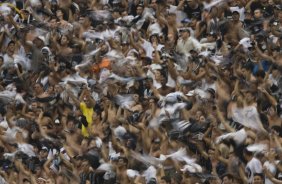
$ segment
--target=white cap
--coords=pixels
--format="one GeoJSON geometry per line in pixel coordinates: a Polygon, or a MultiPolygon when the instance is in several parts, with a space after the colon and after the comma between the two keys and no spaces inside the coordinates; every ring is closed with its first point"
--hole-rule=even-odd
{"type": "Polygon", "coordinates": [[[193,90],[192,90],[190,91],[185,95],[192,97],[190,96],[193,96],[195,95],[195,91],[193,90]]]}
{"type": "Polygon", "coordinates": [[[60,124],[60,123],[59,119],[57,119],[53,122],[56,124],[60,124]]]}
{"type": "Polygon", "coordinates": [[[40,35],[40,36],[35,37],[39,39],[42,41],[43,41],[44,45],[46,45],[46,41],[45,37],[40,35]]]}

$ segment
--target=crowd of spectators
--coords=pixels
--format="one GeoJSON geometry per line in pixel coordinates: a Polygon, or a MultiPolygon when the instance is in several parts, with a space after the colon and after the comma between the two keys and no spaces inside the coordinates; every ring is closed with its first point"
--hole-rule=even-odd
{"type": "Polygon", "coordinates": [[[282,1],[280,0],[5,0],[0,0],[0,184],[197,184],[282,184],[282,1]]]}

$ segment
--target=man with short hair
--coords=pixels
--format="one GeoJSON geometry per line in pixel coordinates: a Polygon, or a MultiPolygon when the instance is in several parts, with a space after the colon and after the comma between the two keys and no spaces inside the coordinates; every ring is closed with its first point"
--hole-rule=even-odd
{"type": "Polygon", "coordinates": [[[190,55],[190,51],[193,50],[199,51],[200,50],[200,46],[199,42],[192,37],[191,38],[190,31],[188,28],[183,28],[185,29],[180,29],[180,37],[177,42],[176,49],[177,52],[184,55],[188,56],[190,55]]]}
{"type": "Polygon", "coordinates": [[[6,66],[10,64],[14,64],[15,50],[15,40],[14,42],[13,40],[9,42],[7,47],[6,52],[4,55],[3,60],[4,58],[4,66],[6,66]]]}

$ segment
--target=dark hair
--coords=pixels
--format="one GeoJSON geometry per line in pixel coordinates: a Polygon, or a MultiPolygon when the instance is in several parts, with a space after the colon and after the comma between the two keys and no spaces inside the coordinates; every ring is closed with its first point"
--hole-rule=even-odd
{"type": "Polygon", "coordinates": [[[68,115],[67,118],[67,125],[69,121],[70,123],[72,120],[75,124],[76,122],[76,118],[74,116],[70,115],[68,115]]]}
{"type": "Polygon", "coordinates": [[[43,84],[41,82],[37,82],[36,84],[35,82],[35,86],[37,84],[41,86],[43,89],[43,84]]]}
{"type": "Polygon", "coordinates": [[[258,70],[256,74],[256,78],[257,77],[265,78],[265,72],[262,70],[258,70]]]}
{"type": "Polygon", "coordinates": [[[7,111],[6,112],[6,108],[3,106],[1,106],[0,109],[0,115],[5,116],[7,111]]]}
{"type": "Polygon", "coordinates": [[[181,183],[183,178],[181,174],[180,173],[176,173],[172,175],[172,177],[177,184],[180,184],[181,183]]]}
{"type": "Polygon", "coordinates": [[[225,174],[221,176],[222,180],[225,176],[226,177],[229,179],[233,180],[234,178],[232,174],[228,173],[225,174]]]}
{"type": "Polygon", "coordinates": [[[68,12],[67,12],[63,9],[61,8],[59,8],[55,11],[58,12],[56,11],[61,11],[63,15],[63,19],[66,20],[68,20],[68,12]]]}
{"type": "Polygon", "coordinates": [[[260,8],[256,8],[254,11],[254,12],[258,10],[261,12],[262,12],[262,9],[260,8]]]}
{"type": "MultiPolygon", "coordinates": [[[[160,57],[161,55],[161,51],[157,51],[158,55],[159,54],[160,57]]],[[[153,51],[151,52],[155,54],[157,52],[155,51],[153,51]]]]}
{"type": "Polygon", "coordinates": [[[253,67],[253,64],[250,62],[245,62],[247,63],[243,64],[242,68],[244,68],[249,71],[252,71],[253,67]]]}
{"type": "Polygon", "coordinates": [[[180,29],[179,32],[188,32],[190,36],[191,34],[191,33],[189,29],[185,28],[186,29],[180,29]]]}
{"type": "Polygon", "coordinates": [[[157,38],[158,44],[160,40],[159,39],[159,35],[157,34],[152,34],[151,36],[150,34],[149,41],[152,42],[152,38],[155,37],[157,38]]]}
{"type": "Polygon", "coordinates": [[[161,177],[161,180],[165,180],[167,183],[171,183],[171,178],[168,176],[165,176],[161,177]]]}
{"type": "Polygon", "coordinates": [[[256,176],[260,176],[263,181],[264,181],[264,177],[263,173],[254,173],[254,178],[256,176]]]}
{"type": "Polygon", "coordinates": [[[144,8],[144,5],[140,3],[140,5],[139,3],[136,7],[136,10],[139,6],[140,7],[144,8]]]}
{"type": "Polygon", "coordinates": [[[23,182],[31,182],[26,178],[25,179],[24,177],[23,182]]]}
{"type": "Polygon", "coordinates": [[[246,147],[244,150],[244,154],[246,154],[248,156],[253,156],[253,153],[248,150],[247,149],[246,147]]]}
{"type": "Polygon", "coordinates": [[[8,46],[11,44],[15,44],[15,41],[11,40],[8,44],[8,46]]]}
{"type": "Polygon", "coordinates": [[[126,157],[120,156],[119,159],[122,159],[127,165],[128,163],[128,159],[126,157]]]}
{"type": "Polygon", "coordinates": [[[4,147],[0,146],[0,153],[4,153],[4,147]]]}
{"type": "Polygon", "coordinates": [[[279,134],[280,137],[282,137],[282,127],[280,126],[275,126],[277,125],[271,127],[271,129],[275,131],[279,134]]]}
{"type": "Polygon", "coordinates": [[[57,20],[57,17],[55,15],[51,15],[50,18],[50,20],[55,19],[57,20]]]}

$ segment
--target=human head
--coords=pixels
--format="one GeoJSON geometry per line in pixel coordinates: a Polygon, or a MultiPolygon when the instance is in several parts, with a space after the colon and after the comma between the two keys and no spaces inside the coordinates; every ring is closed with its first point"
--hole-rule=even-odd
{"type": "Polygon", "coordinates": [[[13,40],[8,43],[8,48],[7,48],[10,52],[14,52],[15,50],[15,42],[13,40]]]}
{"type": "Polygon", "coordinates": [[[72,130],[76,129],[75,128],[75,118],[73,116],[69,116],[67,117],[67,121],[66,125],[67,129],[72,130]]]}
{"type": "Polygon", "coordinates": [[[57,27],[57,17],[55,16],[51,16],[50,20],[48,22],[48,26],[52,29],[56,29],[57,27]]]}
{"type": "Polygon", "coordinates": [[[119,8],[114,8],[112,12],[112,16],[114,19],[118,19],[121,15],[120,10],[119,8]]]}
{"type": "Polygon", "coordinates": [[[40,151],[39,153],[39,157],[42,159],[46,159],[48,155],[48,148],[44,146],[43,146],[40,151]]]}
{"type": "Polygon", "coordinates": [[[161,74],[160,78],[160,82],[162,86],[162,87],[166,86],[167,81],[167,77],[165,75],[161,74]]]}
{"type": "Polygon", "coordinates": [[[143,14],[144,9],[144,5],[140,4],[138,6],[137,4],[136,10],[136,14],[140,16],[143,14]]]}
{"type": "Polygon", "coordinates": [[[174,13],[169,13],[167,16],[167,22],[172,25],[173,24],[177,23],[176,22],[176,14],[174,13]]]}
{"type": "Polygon", "coordinates": [[[253,153],[249,151],[246,149],[243,151],[244,158],[248,161],[251,160],[252,156],[253,158],[253,153]]]}
{"type": "Polygon", "coordinates": [[[24,178],[26,179],[23,179],[23,184],[31,184],[31,183],[28,179],[24,178]]]}
{"type": "Polygon", "coordinates": [[[264,177],[262,173],[255,173],[253,179],[252,184],[264,184],[264,177]]]}
{"type": "Polygon", "coordinates": [[[34,86],[34,91],[36,95],[38,95],[44,92],[43,85],[40,83],[36,83],[34,86]]]}
{"type": "Polygon", "coordinates": [[[254,12],[254,18],[258,19],[262,17],[263,15],[261,9],[256,9],[254,12]]]}
{"type": "Polygon", "coordinates": [[[182,29],[184,30],[180,30],[181,35],[182,39],[186,39],[189,38],[190,34],[190,30],[188,29],[182,29]]]}
{"type": "Polygon", "coordinates": [[[58,19],[59,20],[63,20],[64,16],[64,12],[63,9],[57,9],[56,11],[56,15],[58,19]]]}
{"type": "Polygon", "coordinates": [[[226,174],[221,177],[222,179],[222,184],[232,184],[233,182],[233,176],[230,174],[226,174]]]}
{"type": "Polygon", "coordinates": [[[91,101],[95,101],[94,100],[91,95],[90,93],[86,93],[86,94],[83,99],[88,109],[89,108],[93,108],[94,103],[93,105],[91,102],[91,101]]]}
{"type": "Polygon", "coordinates": [[[207,40],[208,42],[212,42],[216,41],[217,37],[218,36],[214,33],[212,32],[207,35],[207,40]]]}
{"type": "Polygon", "coordinates": [[[158,43],[159,42],[159,38],[158,34],[153,34],[149,37],[151,38],[149,39],[151,43],[156,42],[158,43]]]}
{"type": "Polygon", "coordinates": [[[88,27],[91,26],[91,20],[89,16],[85,16],[83,19],[83,23],[82,23],[84,27],[88,27]]]}
{"type": "Polygon", "coordinates": [[[69,43],[69,39],[66,35],[62,35],[60,39],[60,44],[63,46],[67,46],[69,43]]]}
{"type": "Polygon", "coordinates": [[[41,49],[43,48],[45,44],[44,41],[44,37],[43,36],[39,36],[37,37],[33,40],[33,44],[34,44],[36,48],[41,49]]]}
{"type": "Polygon", "coordinates": [[[118,167],[122,168],[123,167],[127,167],[128,161],[129,160],[125,157],[120,156],[118,159],[118,164],[117,162],[118,166],[118,167]]]}
{"type": "Polygon", "coordinates": [[[232,19],[235,21],[239,21],[240,15],[238,11],[233,11],[232,14],[232,19]]]}
{"type": "Polygon", "coordinates": [[[176,0],[167,0],[167,5],[171,5],[176,6],[176,0]]]}
{"type": "Polygon", "coordinates": [[[158,5],[157,2],[157,0],[152,0],[150,5],[152,8],[156,10],[158,5]]]}

